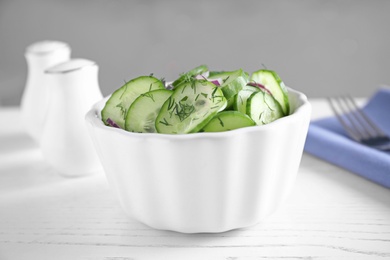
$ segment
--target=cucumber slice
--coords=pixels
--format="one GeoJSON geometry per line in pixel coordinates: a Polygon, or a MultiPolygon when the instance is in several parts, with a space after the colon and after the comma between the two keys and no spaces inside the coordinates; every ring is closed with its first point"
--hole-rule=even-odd
{"type": "Polygon", "coordinates": [[[252,126],[256,125],[256,123],[247,115],[237,111],[222,111],[213,117],[210,121],[203,129],[204,132],[219,132],[228,131],[240,128],[252,126]]]}
{"type": "Polygon", "coordinates": [[[261,90],[260,91],[252,93],[247,102],[247,114],[255,121],[257,125],[262,125],[267,124],[276,120],[284,116],[282,108],[275,98],[269,93],[265,91],[261,90]]]}
{"type": "Polygon", "coordinates": [[[185,73],[182,73],[180,77],[174,81],[172,83],[173,88],[175,88],[181,84],[185,82],[188,82],[191,78],[195,76],[204,74],[204,73],[208,72],[208,67],[205,65],[200,65],[185,73]]]}
{"type": "Polygon", "coordinates": [[[214,79],[221,79],[222,81],[221,88],[227,100],[231,99],[233,97],[241,90],[245,87],[248,82],[249,78],[248,74],[241,69],[238,70],[225,72],[218,72],[220,73],[213,72],[208,78],[209,81],[212,81],[214,79]]]}
{"type": "Polygon", "coordinates": [[[184,83],[175,88],[173,93],[163,105],[156,119],[156,128],[159,133],[176,134],[192,133],[197,132],[203,128],[211,119],[216,113],[222,110],[226,107],[227,102],[220,88],[216,86],[212,83],[205,80],[196,80],[194,79],[189,82],[184,83]]]}
{"type": "Polygon", "coordinates": [[[125,121],[128,110],[130,106],[137,97],[144,93],[152,90],[161,89],[165,89],[162,81],[152,76],[141,76],[129,81],[124,85],[113,93],[106,103],[105,106],[101,112],[102,119],[105,124],[108,125],[107,120],[111,120],[121,128],[125,129],[125,121]]]}
{"type": "Polygon", "coordinates": [[[209,77],[213,77],[218,74],[226,72],[227,71],[209,71],[209,77]]]}
{"type": "Polygon", "coordinates": [[[273,96],[279,103],[282,108],[283,112],[284,115],[288,115],[290,112],[290,108],[287,88],[285,86],[283,82],[275,71],[267,70],[262,69],[257,71],[252,74],[250,80],[263,85],[271,92],[273,96]]]}
{"type": "Polygon", "coordinates": [[[255,92],[261,91],[260,90],[260,89],[256,87],[250,86],[245,86],[243,90],[242,90],[235,96],[235,100],[233,105],[234,109],[235,110],[240,112],[246,114],[246,106],[248,98],[255,92]]]}
{"type": "Polygon", "coordinates": [[[143,133],[156,133],[155,122],[156,118],[161,108],[164,103],[171,95],[174,91],[163,89],[156,90],[150,91],[140,95],[131,105],[127,113],[125,124],[125,128],[127,131],[143,133]]]}

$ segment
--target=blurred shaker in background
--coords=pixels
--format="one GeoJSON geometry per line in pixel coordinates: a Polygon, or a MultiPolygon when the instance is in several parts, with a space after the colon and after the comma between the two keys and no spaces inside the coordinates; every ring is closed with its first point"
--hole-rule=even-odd
{"type": "Polygon", "coordinates": [[[64,62],[70,59],[71,50],[68,44],[60,41],[41,41],[30,45],[26,48],[25,57],[26,58],[28,71],[26,84],[21,101],[21,117],[22,123],[28,134],[38,143],[39,143],[42,132],[44,118],[47,112],[48,98],[48,89],[46,77],[44,71],[48,68],[56,64],[64,62]]]}
{"type": "Polygon", "coordinates": [[[99,87],[98,78],[98,66],[95,62],[84,59],[72,59],[66,62],[61,63],[47,69],[45,72],[47,76],[50,97],[41,140],[41,147],[43,155],[49,164],[63,175],[68,176],[73,176],[86,175],[101,170],[101,165],[87,130],[84,117],[93,104],[103,98],[99,87]]]}

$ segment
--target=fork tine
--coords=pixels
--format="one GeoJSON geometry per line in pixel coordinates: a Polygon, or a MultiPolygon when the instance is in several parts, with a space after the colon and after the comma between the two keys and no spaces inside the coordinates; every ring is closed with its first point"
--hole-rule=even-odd
{"type": "Polygon", "coordinates": [[[367,140],[371,138],[385,137],[386,136],[382,130],[378,127],[372,121],[359,107],[351,96],[343,96],[332,98],[328,98],[328,101],[334,113],[339,121],[350,136],[357,141],[367,140]]]}
{"type": "Polygon", "coordinates": [[[373,129],[363,116],[362,117],[363,113],[361,110],[350,96],[344,96],[339,99],[343,102],[344,106],[347,107],[347,112],[346,116],[351,122],[351,123],[357,132],[358,131],[361,135],[361,139],[365,139],[372,138],[376,137],[378,135],[376,133],[372,133],[373,129]]]}
{"type": "Polygon", "coordinates": [[[368,117],[363,110],[359,108],[354,99],[350,96],[347,97],[349,101],[355,109],[355,110],[360,116],[359,118],[364,121],[369,128],[374,132],[373,137],[379,137],[377,136],[384,137],[385,135],[385,133],[368,117]]]}
{"type": "MultiPolygon", "coordinates": [[[[340,105],[340,100],[336,98],[332,98],[328,97],[327,99],[330,106],[333,112],[338,120],[346,131],[354,140],[359,141],[363,138],[361,134],[351,127],[343,117],[343,115],[346,116],[347,114],[344,107],[340,105]]],[[[348,121],[350,121],[351,123],[351,121],[348,117],[348,121]]]]}
{"type": "Polygon", "coordinates": [[[340,123],[349,136],[356,141],[377,149],[385,151],[390,151],[390,139],[359,107],[351,96],[341,96],[332,98],[328,97],[327,100],[334,114],[340,123]]]}

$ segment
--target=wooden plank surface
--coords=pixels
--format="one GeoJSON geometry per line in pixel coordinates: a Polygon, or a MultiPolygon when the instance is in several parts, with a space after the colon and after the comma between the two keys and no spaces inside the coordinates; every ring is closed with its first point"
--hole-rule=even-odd
{"type": "MultiPolygon", "coordinates": [[[[60,176],[45,163],[36,145],[25,136],[18,122],[18,109],[0,109],[0,121],[9,123],[0,128],[0,225],[0,259],[73,259],[92,260],[167,259],[243,259],[247,260],[258,259],[390,259],[390,191],[384,188],[309,155],[304,154],[294,190],[284,205],[264,222],[252,227],[215,234],[186,234],[152,229],[127,217],[107,184],[103,173],[83,178],[65,178],[60,176]]],[[[314,116],[323,116],[324,103],[316,100],[313,102],[314,116]]]]}

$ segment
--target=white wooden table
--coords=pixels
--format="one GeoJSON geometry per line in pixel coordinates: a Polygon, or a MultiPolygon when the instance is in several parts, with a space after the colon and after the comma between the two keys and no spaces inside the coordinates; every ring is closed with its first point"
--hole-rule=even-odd
{"type": "MultiPolygon", "coordinates": [[[[166,231],[155,230],[126,217],[107,185],[104,174],[81,178],[65,178],[60,176],[45,163],[37,146],[25,134],[18,121],[19,116],[17,108],[0,108],[0,260],[35,259],[76,259],[93,260],[156,259],[351,259],[390,259],[390,190],[377,185],[346,171],[304,153],[294,190],[286,204],[266,221],[253,227],[217,234],[183,234],[166,231]]],[[[313,107],[313,119],[330,113],[323,100],[311,100],[313,107]]]]}

